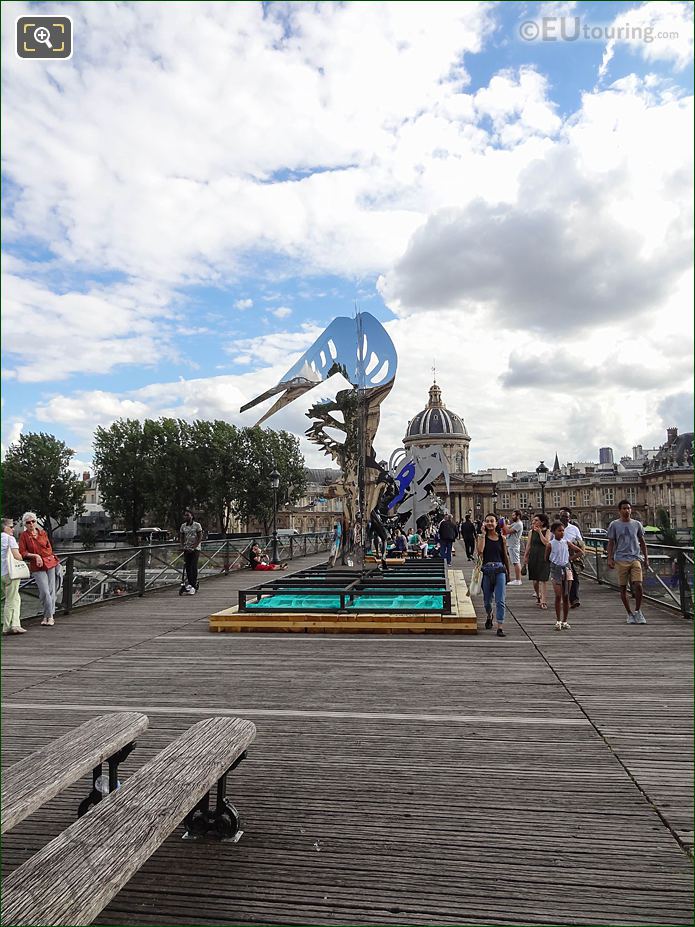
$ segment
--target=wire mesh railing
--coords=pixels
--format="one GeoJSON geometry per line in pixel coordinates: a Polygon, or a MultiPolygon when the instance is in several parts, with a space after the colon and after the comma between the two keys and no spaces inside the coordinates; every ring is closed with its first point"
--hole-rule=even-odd
{"type": "MultiPolygon", "coordinates": [[[[55,551],[61,562],[61,576],[56,596],[58,613],[66,614],[80,608],[118,599],[145,595],[158,589],[175,586],[182,581],[183,553],[178,543],[133,547],[118,547],[81,551],[55,551]]],[[[274,554],[272,536],[248,536],[202,542],[198,565],[199,582],[249,567],[248,553],[254,541],[270,559],[274,554]]],[[[329,551],[332,541],[331,531],[308,534],[276,537],[277,559],[287,561],[304,556],[329,551]]],[[[20,583],[21,619],[36,617],[42,613],[36,582],[31,578],[20,583]]]]}
{"type": "MultiPolygon", "coordinates": [[[[686,618],[693,619],[693,547],[675,546],[647,543],[649,561],[643,577],[643,592],[644,598],[681,613],[686,618]]],[[[585,540],[587,548],[582,575],[595,581],[619,589],[616,571],[608,568],[607,555],[608,539],[591,537],[585,540]]]]}

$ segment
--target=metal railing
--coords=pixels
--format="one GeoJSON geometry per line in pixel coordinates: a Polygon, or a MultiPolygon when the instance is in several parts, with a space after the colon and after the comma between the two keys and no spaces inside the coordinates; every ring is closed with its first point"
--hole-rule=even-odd
{"type": "MultiPolygon", "coordinates": [[[[644,572],[643,585],[644,598],[677,612],[689,619],[693,619],[693,547],[655,544],[648,543],[649,565],[644,572]]],[[[592,579],[599,583],[619,589],[616,570],[609,570],[607,563],[607,539],[590,537],[584,540],[587,548],[582,576],[592,579]]]]}
{"type": "MultiPolygon", "coordinates": [[[[62,565],[63,575],[57,597],[57,614],[67,614],[79,608],[104,602],[144,595],[153,591],[178,585],[182,582],[183,554],[179,544],[174,542],[140,547],[116,547],[82,551],[55,551],[62,565]]],[[[199,582],[248,567],[248,552],[252,543],[257,542],[263,552],[271,556],[273,540],[271,536],[248,536],[202,542],[198,567],[199,582]]],[[[277,537],[277,552],[280,560],[286,561],[313,554],[329,551],[332,543],[332,532],[277,537]]],[[[36,584],[32,578],[20,583],[21,611],[22,620],[40,615],[41,611],[36,584]]]]}

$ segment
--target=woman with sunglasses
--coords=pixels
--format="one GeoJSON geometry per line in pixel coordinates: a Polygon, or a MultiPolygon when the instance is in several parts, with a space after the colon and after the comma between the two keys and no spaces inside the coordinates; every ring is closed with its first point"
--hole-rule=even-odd
{"type": "Polygon", "coordinates": [[[52,549],[50,541],[46,532],[38,527],[36,514],[32,512],[26,512],[22,517],[24,529],[19,538],[19,549],[21,557],[28,563],[30,571],[39,591],[39,597],[43,610],[42,625],[53,626],[56,606],[56,588],[58,577],[59,562],[52,549]]]}

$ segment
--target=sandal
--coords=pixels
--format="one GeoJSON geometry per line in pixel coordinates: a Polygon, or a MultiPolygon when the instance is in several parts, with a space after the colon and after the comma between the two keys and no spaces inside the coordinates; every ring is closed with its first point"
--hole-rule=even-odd
{"type": "Polygon", "coordinates": [[[543,610],[547,610],[548,607],[546,602],[539,602],[539,608],[543,610]]]}

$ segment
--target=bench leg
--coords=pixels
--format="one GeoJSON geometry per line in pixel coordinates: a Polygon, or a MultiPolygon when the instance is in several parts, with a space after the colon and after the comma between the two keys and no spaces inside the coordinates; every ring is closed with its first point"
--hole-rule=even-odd
{"type": "Polygon", "coordinates": [[[125,760],[135,747],[135,742],[130,742],[119,751],[108,759],[108,792],[102,791],[103,787],[101,780],[102,774],[102,763],[95,767],[92,773],[92,789],[85,799],[79,804],[77,814],[78,818],[82,816],[92,807],[102,800],[105,794],[115,791],[118,787],[118,765],[125,760]]]}
{"type": "Polygon", "coordinates": [[[238,758],[232,766],[219,779],[216,786],[216,803],[214,811],[210,809],[210,792],[206,793],[191,812],[186,817],[183,822],[186,829],[182,839],[194,840],[204,838],[236,843],[241,839],[243,832],[240,827],[240,816],[235,806],[226,799],[227,776],[247,756],[245,751],[238,758]]]}

